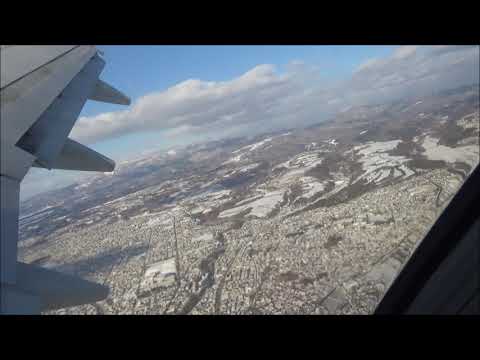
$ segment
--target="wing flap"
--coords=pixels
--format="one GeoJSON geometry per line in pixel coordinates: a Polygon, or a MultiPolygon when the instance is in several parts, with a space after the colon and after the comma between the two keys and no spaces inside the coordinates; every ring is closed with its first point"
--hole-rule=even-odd
{"type": "MultiPolygon", "coordinates": [[[[68,138],[59,155],[52,163],[50,168],[56,169],[69,170],[90,171],[110,172],[114,170],[115,166],[115,162],[107,157],[69,138],[68,138]]],[[[32,166],[46,168],[40,162],[36,161],[32,166]]]]}
{"type": "Polygon", "coordinates": [[[17,291],[21,291],[39,297],[41,310],[44,311],[96,302],[105,299],[108,295],[109,289],[105,286],[82,279],[78,277],[62,273],[52,270],[25,263],[17,262],[17,291]]]}

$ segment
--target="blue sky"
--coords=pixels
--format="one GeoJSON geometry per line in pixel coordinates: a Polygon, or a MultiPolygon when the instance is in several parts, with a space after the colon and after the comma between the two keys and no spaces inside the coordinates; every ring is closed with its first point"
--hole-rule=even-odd
{"type": "MultiPolygon", "coordinates": [[[[101,46],[97,47],[102,51],[107,62],[101,77],[131,97],[132,101],[146,94],[165,90],[188,79],[197,79],[205,81],[228,81],[241,75],[260,64],[274,64],[281,72],[293,61],[301,61],[312,66],[317,66],[323,78],[333,80],[347,79],[358,65],[370,59],[388,56],[397,47],[393,46],[224,46],[101,46]]],[[[140,147],[145,148],[162,141],[166,147],[177,144],[173,139],[163,136],[163,131],[138,133],[96,143],[91,146],[97,150],[113,157],[128,157],[132,148],[140,147]]],[[[117,111],[123,107],[120,106],[88,101],[83,110],[81,116],[91,116],[110,111],[117,111]]],[[[180,144],[189,143],[189,137],[178,138],[180,144]]]]}

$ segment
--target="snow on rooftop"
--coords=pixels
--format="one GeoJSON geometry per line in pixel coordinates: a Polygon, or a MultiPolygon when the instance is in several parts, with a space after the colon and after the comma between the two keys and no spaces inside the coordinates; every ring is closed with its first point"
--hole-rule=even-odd
{"type": "Polygon", "coordinates": [[[141,285],[141,290],[146,291],[151,290],[155,288],[162,287],[167,287],[174,284],[177,272],[176,266],[176,262],[174,257],[154,263],[148,266],[147,270],[145,272],[144,278],[141,285]]]}

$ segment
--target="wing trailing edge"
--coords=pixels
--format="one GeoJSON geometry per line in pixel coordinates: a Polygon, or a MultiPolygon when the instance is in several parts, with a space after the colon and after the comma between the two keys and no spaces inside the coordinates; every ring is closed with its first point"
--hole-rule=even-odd
{"type": "Polygon", "coordinates": [[[99,78],[92,94],[89,98],[91,100],[109,103],[124,105],[130,105],[131,102],[129,97],[128,97],[121,92],[99,78]]]}
{"type": "Polygon", "coordinates": [[[109,289],[105,286],[70,275],[34,265],[17,262],[16,267],[16,271],[17,277],[15,286],[5,287],[0,294],[2,302],[6,308],[1,311],[5,313],[26,314],[30,314],[33,307],[38,312],[91,303],[104,299],[108,296],[109,289]],[[9,304],[14,304],[11,309],[9,304]]]}

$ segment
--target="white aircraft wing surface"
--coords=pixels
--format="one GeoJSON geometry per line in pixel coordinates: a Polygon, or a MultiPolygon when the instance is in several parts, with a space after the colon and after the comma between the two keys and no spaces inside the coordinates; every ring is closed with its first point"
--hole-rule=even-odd
{"type": "Polygon", "coordinates": [[[105,61],[95,46],[27,46],[1,45],[0,50],[1,78],[0,86],[1,126],[0,138],[1,152],[1,216],[0,259],[1,313],[33,313],[52,308],[76,305],[100,300],[107,296],[109,290],[100,285],[49,270],[17,262],[19,199],[20,182],[32,166],[53,169],[112,172],[116,164],[112,160],[73,140],[68,137],[87,99],[117,104],[130,105],[130,98],[98,78],[105,65],[105,61]]]}

